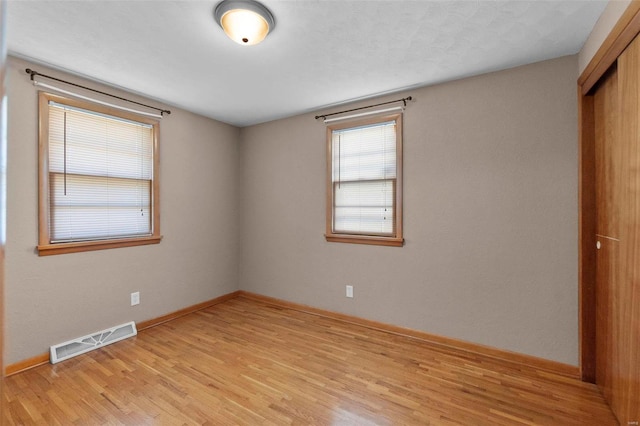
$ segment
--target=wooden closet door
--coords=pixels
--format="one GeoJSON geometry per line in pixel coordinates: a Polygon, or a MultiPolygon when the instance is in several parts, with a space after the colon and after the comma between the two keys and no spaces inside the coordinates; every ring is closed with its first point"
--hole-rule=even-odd
{"type": "Polygon", "coordinates": [[[620,130],[620,112],[618,78],[618,72],[615,64],[601,79],[594,94],[594,101],[596,221],[596,258],[596,382],[615,413],[621,410],[621,400],[616,397],[624,386],[624,381],[620,371],[621,357],[617,341],[624,326],[620,313],[619,274],[620,269],[619,254],[620,245],[621,173],[622,164],[620,130]]]}
{"type": "Polygon", "coordinates": [[[621,425],[638,425],[640,421],[640,39],[635,39],[624,51],[613,66],[603,77],[594,92],[594,105],[596,233],[596,305],[596,381],[621,425]]]}
{"type": "Polygon", "coordinates": [[[619,334],[620,324],[620,318],[616,314],[618,302],[615,293],[609,290],[616,287],[617,269],[619,254],[619,242],[608,238],[598,237],[598,248],[596,256],[596,298],[597,302],[596,313],[596,348],[597,352],[596,363],[596,383],[614,412],[620,411],[620,401],[614,396],[619,394],[624,382],[619,370],[620,364],[620,352],[614,337],[619,334]]]}
{"type": "Polygon", "coordinates": [[[621,169],[620,254],[619,296],[620,300],[619,313],[624,326],[618,338],[620,354],[620,374],[624,382],[619,396],[614,395],[614,400],[619,398],[620,412],[614,411],[622,425],[638,425],[640,421],[640,128],[640,39],[636,38],[618,58],[619,87],[618,93],[620,104],[620,130],[622,165],[621,169]]]}

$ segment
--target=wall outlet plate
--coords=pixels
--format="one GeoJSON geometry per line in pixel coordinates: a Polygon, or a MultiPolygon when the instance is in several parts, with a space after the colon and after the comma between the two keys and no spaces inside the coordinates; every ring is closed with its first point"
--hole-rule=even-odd
{"type": "Polygon", "coordinates": [[[353,298],[353,286],[349,285],[347,285],[346,288],[346,297],[349,298],[353,298]]]}
{"type": "Polygon", "coordinates": [[[140,292],[133,292],[135,293],[131,293],[131,306],[138,305],[140,302],[140,292]]]}

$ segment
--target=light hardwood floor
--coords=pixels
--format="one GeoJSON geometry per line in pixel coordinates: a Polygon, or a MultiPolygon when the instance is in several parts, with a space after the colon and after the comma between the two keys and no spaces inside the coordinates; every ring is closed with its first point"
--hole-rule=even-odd
{"type": "Polygon", "coordinates": [[[5,379],[5,424],[47,424],[205,425],[258,424],[369,425],[375,424],[462,425],[615,425],[615,420],[595,387],[577,380],[478,356],[473,356],[420,341],[289,309],[280,308],[240,297],[140,332],[138,336],[52,366],[47,364],[5,379]]]}

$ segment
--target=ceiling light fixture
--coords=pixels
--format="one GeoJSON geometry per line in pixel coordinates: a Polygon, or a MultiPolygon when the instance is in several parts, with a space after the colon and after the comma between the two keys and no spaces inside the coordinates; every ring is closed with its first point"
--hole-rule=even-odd
{"type": "Polygon", "coordinates": [[[252,0],[224,0],[216,6],[214,13],[215,19],[229,37],[234,41],[242,45],[254,45],[260,43],[275,26],[275,21],[273,16],[269,10],[259,2],[252,0]]]}

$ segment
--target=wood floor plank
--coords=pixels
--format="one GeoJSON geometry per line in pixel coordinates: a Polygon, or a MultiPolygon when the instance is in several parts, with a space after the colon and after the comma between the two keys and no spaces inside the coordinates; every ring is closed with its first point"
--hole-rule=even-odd
{"type": "Polygon", "coordinates": [[[568,377],[439,346],[414,339],[239,297],[140,332],[137,336],[55,365],[40,366],[7,378],[4,390],[4,424],[66,425],[70,424],[177,425],[261,424],[272,425],[331,425],[335,424],[386,425],[405,424],[430,425],[616,425],[615,420],[595,386],[568,377]]]}

